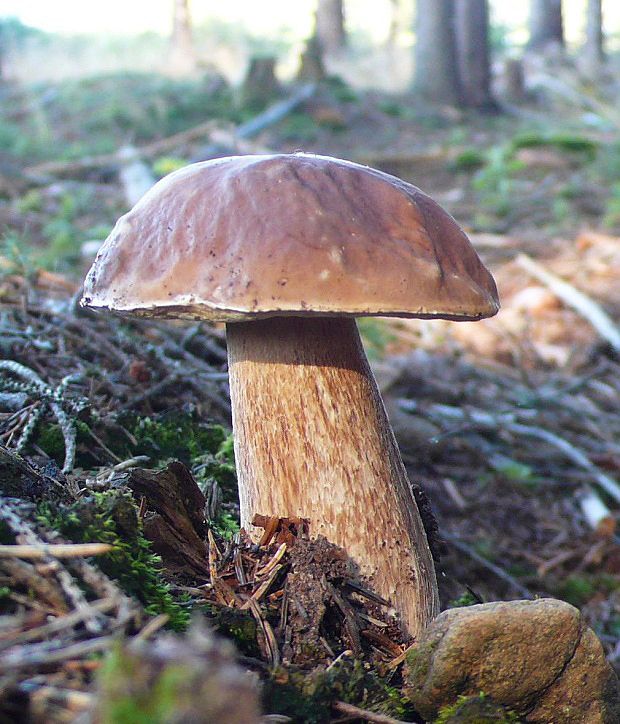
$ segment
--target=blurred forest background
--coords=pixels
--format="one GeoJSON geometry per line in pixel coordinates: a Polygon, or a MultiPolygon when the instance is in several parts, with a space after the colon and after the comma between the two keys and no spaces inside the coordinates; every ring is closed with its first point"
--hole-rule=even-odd
{"type": "MultiPolygon", "coordinates": [[[[87,490],[102,497],[108,476],[127,461],[153,470],[178,457],[190,468],[207,500],[219,536],[237,530],[223,331],[199,325],[121,322],[87,315],[77,308],[81,280],[114,223],[158,178],[188,163],[226,155],[304,150],[366,163],[415,183],[455,215],[497,280],[503,308],[496,318],[477,323],[410,320],[362,320],[360,326],[411,477],[427,489],[445,545],[440,570],[442,603],[551,595],[578,605],[603,642],[610,662],[620,666],[620,539],[616,532],[620,491],[620,7],[610,0],[311,0],[213,3],[200,0],[0,2],[0,441],[7,452],[19,452],[74,492],[72,523],[39,508],[37,521],[75,541],[97,537],[95,522],[81,534],[74,523],[87,490]]],[[[158,528],[146,536],[164,561],[165,592],[155,573],[148,593],[110,564],[104,570],[151,613],[164,615],[180,631],[205,599],[198,588],[208,575],[200,568],[179,572],[158,528]]],[[[90,707],[94,666],[72,677],[56,662],[63,685],[84,695],[68,704],[40,694],[41,720],[90,707]]],[[[0,604],[21,638],[31,579],[5,571],[0,582],[0,604]]],[[[10,680],[23,697],[39,690],[31,664],[12,661],[29,685],[10,680]]],[[[67,646],[90,640],[93,631],[72,627],[66,635],[67,646]]],[[[265,706],[287,715],[274,696],[265,706]]],[[[147,503],[142,491],[135,500],[143,515],[147,503]]]]}

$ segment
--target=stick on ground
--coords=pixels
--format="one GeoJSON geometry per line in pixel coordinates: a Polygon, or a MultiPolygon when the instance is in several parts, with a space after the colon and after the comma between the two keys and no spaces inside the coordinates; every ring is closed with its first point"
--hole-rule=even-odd
{"type": "Polygon", "coordinates": [[[585,294],[567,282],[553,274],[526,254],[519,254],[515,260],[519,265],[539,281],[546,285],[554,294],[588,321],[605,340],[612,346],[615,351],[620,351],[620,331],[614,322],[598,304],[585,294]]]}

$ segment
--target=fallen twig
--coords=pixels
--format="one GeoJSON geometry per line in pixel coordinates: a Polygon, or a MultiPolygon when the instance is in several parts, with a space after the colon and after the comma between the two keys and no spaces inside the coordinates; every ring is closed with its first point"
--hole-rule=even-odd
{"type": "MultiPolygon", "coordinates": [[[[556,448],[581,468],[588,471],[595,482],[617,501],[620,502],[620,485],[612,478],[603,472],[598,466],[591,462],[587,455],[570,442],[554,433],[537,426],[522,424],[518,419],[524,417],[532,419],[538,414],[535,410],[521,409],[506,412],[494,413],[470,407],[463,409],[454,406],[441,404],[431,404],[424,410],[432,419],[438,419],[458,421],[480,428],[497,431],[504,431],[521,436],[537,438],[556,448]]],[[[417,412],[419,408],[416,401],[408,400],[399,400],[400,408],[409,412],[417,412]]]]}
{"type": "Polygon", "coordinates": [[[82,544],[46,544],[42,546],[28,545],[0,545],[0,558],[10,557],[30,559],[43,559],[49,556],[56,558],[68,558],[93,556],[105,554],[113,550],[113,546],[109,544],[99,543],[86,543],[82,544]]]}
{"type": "Polygon", "coordinates": [[[66,646],[57,642],[48,642],[24,645],[15,651],[11,651],[0,656],[0,671],[4,671],[52,664],[84,657],[93,653],[105,651],[110,648],[112,641],[110,635],[83,641],[66,646]]]}
{"type": "MultiPolygon", "coordinates": [[[[241,139],[249,139],[265,129],[283,119],[293,110],[312,96],[316,89],[316,84],[310,83],[299,87],[289,98],[276,102],[261,113],[233,130],[231,141],[241,139]]],[[[216,142],[200,149],[192,159],[193,162],[205,160],[212,157],[218,150],[218,143],[216,142]]]]}
{"type": "Polygon", "coordinates": [[[562,279],[550,272],[526,254],[519,254],[516,258],[516,262],[529,273],[549,288],[555,295],[585,318],[612,347],[616,351],[620,351],[620,331],[613,321],[599,305],[584,293],[562,279]]]}
{"type": "Polygon", "coordinates": [[[342,701],[337,701],[332,704],[332,708],[333,708],[340,713],[353,717],[364,720],[373,724],[407,724],[404,721],[395,719],[389,716],[382,714],[369,711],[342,701]]]}
{"type": "Polygon", "coordinates": [[[84,609],[65,615],[59,616],[54,620],[49,623],[11,635],[5,638],[0,635],[0,651],[10,648],[19,644],[26,643],[42,639],[68,629],[82,622],[86,618],[92,615],[92,611],[96,611],[101,613],[105,613],[114,609],[117,603],[114,599],[104,599],[99,601],[95,601],[88,605],[91,611],[84,609]]]}
{"type": "Polygon", "coordinates": [[[456,547],[467,555],[476,562],[491,571],[493,574],[507,583],[518,593],[524,598],[529,599],[533,599],[534,597],[531,591],[508,573],[504,569],[488,560],[479,554],[470,546],[459,538],[453,535],[446,530],[442,530],[442,536],[456,547]]]}

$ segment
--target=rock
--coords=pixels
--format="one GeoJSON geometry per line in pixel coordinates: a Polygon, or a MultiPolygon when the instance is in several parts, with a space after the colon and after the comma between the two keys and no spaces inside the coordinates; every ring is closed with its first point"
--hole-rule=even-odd
{"type": "Polygon", "coordinates": [[[597,724],[601,722],[620,722],[620,697],[617,678],[606,661],[602,646],[595,634],[590,628],[586,628],[572,657],[564,672],[544,694],[527,717],[527,721],[543,724],[554,721],[581,724],[597,724]]]}
{"type": "Polygon", "coordinates": [[[569,604],[553,599],[483,604],[445,611],[432,622],[408,658],[409,695],[420,715],[433,720],[441,708],[454,704],[460,696],[473,696],[483,692],[495,703],[511,710],[529,722],[561,722],[565,724],[620,722],[620,703],[618,679],[606,660],[601,646],[593,632],[586,627],[579,611],[569,604]],[[561,720],[556,718],[559,711],[563,711],[561,720]]]}

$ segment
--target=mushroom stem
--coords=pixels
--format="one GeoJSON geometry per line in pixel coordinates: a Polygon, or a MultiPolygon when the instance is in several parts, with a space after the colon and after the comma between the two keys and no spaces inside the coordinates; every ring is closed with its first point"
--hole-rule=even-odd
{"type": "Polygon", "coordinates": [[[372,372],[367,361],[353,318],[319,317],[306,318],[290,316],[227,324],[231,400],[242,524],[254,538],[259,534],[250,524],[254,513],[284,517],[300,516],[309,519],[311,536],[322,535],[344,549],[378,594],[390,601],[400,615],[404,630],[416,637],[438,612],[438,597],[434,566],[418,509],[372,372]]]}

